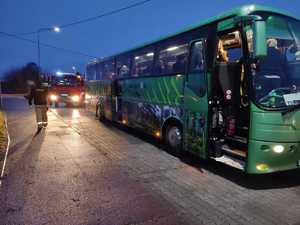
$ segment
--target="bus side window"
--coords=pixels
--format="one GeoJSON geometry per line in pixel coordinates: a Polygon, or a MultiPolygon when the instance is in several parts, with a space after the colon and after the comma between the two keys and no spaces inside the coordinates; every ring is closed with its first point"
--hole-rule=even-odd
{"type": "Polygon", "coordinates": [[[115,64],[114,60],[110,60],[103,63],[103,78],[106,79],[111,80],[115,78],[115,64]]]}
{"type": "Polygon", "coordinates": [[[189,72],[187,78],[187,87],[191,89],[194,93],[200,97],[204,96],[206,92],[206,81],[204,71],[205,71],[204,54],[204,44],[202,40],[200,41],[194,42],[191,47],[190,63],[189,68],[189,72]]]}
{"type": "Polygon", "coordinates": [[[192,73],[198,73],[203,71],[204,69],[204,65],[203,48],[203,41],[197,41],[192,45],[191,52],[190,67],[189,72],[192,73]]]}
{"type": "Polygon", "coordinates": [[[131,60],[130,55],[122,55],[117,57],[117,75],[119,78],[128,77],[130,76],[130,74],[131,60]]]}
{"type": "Polygon", "coordinates": [[[100,80],[103,79],[103,68],[101,63],[97,63],[96,66],[96,80],[100,80]]]}
{"type": "Polygon", "coordinates": [[[168,45],[164,47],[160,50],[156,67],[156,71],[159,75],[176,74],[184,74],[187,62],[188,44],[186,43],[182,43],[180,44],[176,43],[174,44],[168,45]]]}
{"type": "Polygon", "coordinates": [[[153,69],[154,54],[154,50],[152,49],[145,49],[147,50],[142,50],[142,51],[135,54],[133,58],[133,61],[132,76],[138,77],[136,76],[145,76],[152,75],[153,69]]]}

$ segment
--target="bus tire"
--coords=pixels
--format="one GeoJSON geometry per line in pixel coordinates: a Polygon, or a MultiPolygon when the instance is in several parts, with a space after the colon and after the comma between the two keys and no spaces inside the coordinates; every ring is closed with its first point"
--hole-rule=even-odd
{"type": "Polygon", "coordinates": [[[165,130],[164,140],[166,145],[168,149],[169,150],[177,154],[181,152],[182,148],[182,138],[183,140],[182,130],[181,126],[175,123],[171,123],[169,124],[168,124],[165,130]]]}

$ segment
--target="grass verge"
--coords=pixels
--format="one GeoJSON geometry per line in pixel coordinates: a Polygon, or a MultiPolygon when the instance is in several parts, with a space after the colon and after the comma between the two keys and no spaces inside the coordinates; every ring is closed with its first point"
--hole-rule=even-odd
{"type": "Polygon", "coordinates": [[[8,138],[7,140],[7,134],[5,124],[4,115],[2,111],[0,111],[0,160],[1,162],[4,158],[6,150],[7,142],[8,138]]]}

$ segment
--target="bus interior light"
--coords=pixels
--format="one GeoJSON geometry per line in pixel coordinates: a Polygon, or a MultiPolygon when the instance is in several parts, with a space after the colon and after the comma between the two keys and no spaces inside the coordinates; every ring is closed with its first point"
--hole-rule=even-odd
{"type": "Polygon", "coordinates": [[[154,56],[154,53],[152,52],[150,52],[145,55],[149,56],[147,57],[154,56]]]}
{"type": "Polygon", "coordinates": [[[176,46],[172,46],[174,47],[170,47],[166,50],[169,51],[174,51],[178,49],[180,47],[176,46]]]}

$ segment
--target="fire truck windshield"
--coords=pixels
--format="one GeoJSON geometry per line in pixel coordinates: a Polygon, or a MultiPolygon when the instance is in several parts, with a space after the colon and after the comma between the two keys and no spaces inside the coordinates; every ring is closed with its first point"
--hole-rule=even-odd
{"type": "Polygon", "coordinates": [[[65,86],[78,87],[83,85],[82,79],[79,77],[75,75],[61,75],[63,76],[56,77],[54,81],[54,85],[57,86],[65,86]]]}

